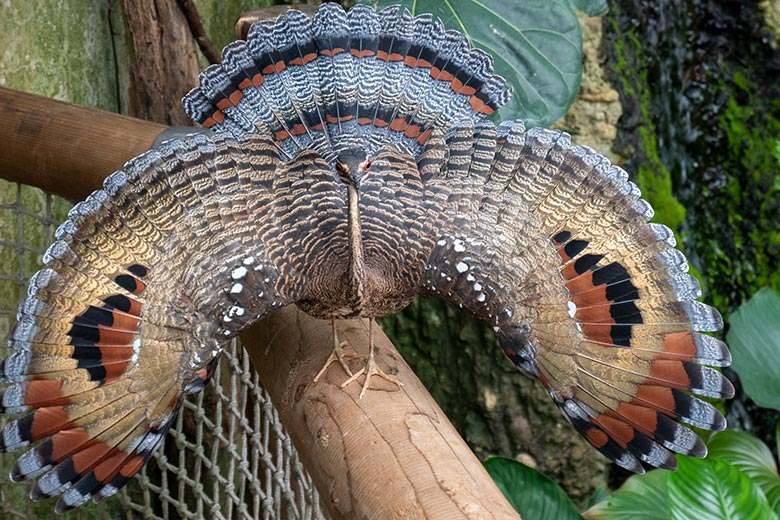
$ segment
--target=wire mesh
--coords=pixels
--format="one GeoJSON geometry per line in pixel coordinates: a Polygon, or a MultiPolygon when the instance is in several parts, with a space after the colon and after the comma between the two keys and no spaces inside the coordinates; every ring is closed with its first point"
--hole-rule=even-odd
{"type": "MultiPolygon", "coordinates": [[[[256,519],[325,520],[317,492],[307,475],[268,395],[263,389],[243,347],[235,341],[224,354],[213,382],[201,393],[188,398],[174,428],[150,462],[120,495],[99,505],[87,504],[88,518],[114,518],[121,503],[121,514],[127,518],[160,519],[256,519]]],[[[31,187],[0,181],[0,340],[4,346],[15,322],[16,309],[30,276],[40,267],[41,256],[52,239],[56,226],[66,217],[69,203],[31,187]]],[[[5,455],[0,460],[0,518],[41,518],[41,509],[28,503],[22,493],[13,491],[20,485],[9,484],[7,476],[15,460],[15,455],[5,455]]],[[[5,357],[9,350],[4,348],[0,358],[5,357]]],[[[52,517],[53,504],[47,504],[52,517]]]]}

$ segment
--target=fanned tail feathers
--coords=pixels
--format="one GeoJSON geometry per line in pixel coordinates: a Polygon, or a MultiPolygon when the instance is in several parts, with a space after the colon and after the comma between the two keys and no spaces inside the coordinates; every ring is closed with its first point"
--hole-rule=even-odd
{"type": "Polygon", "coordinates": [[[376,12],[367,6],[357,5],[346,12],[334,2],[321,5],[313,19],[293,9],[272,21],[262,21],[252,25],[246,42],[234,42],[224,50],[222,64],[209,67],[201,74],[200,85],[184,98],[184,108],[190,116],[203,125],[239,138],[247,133],[259,132],[273,138],[283,157],[291,158],[304,149],[314,148],[329,162],[343,149],[360,146],[372,153],[382,146],[396,142],[416,157],[433,131],[443,131],[459,121],[474,121],[491,113],[508,100],[512,92],[504,87],[504,80],[492,73],[492,59],[484,52],[471,48],[463,34],[445,30],[440,22],[429,15],[411,16],[408,11],[395,6],[376,12]]]}
{"type": "Polygon", "coordinates": [[[506,102],[511,93],[493,70],[491,57],[429,15],[414,16],[397,6],[382,10],[325,3],[312,19],[296,10],[252,26],[247,41],[234,42],[223,51],[223,64],[208,67],[183,102],[188,115],[217,134],[171,141],[132,160],[71,212],[44,256],[45,267],[32,278],[8,344],[14,351],[0,366],[0,413],[29,413],[7,423],[0,434],[0,453],[30,446],[12,471],[13,480],[38,479],[32,498],[60,495],[58,512],[112,495],[142,467],[172,424],[185,393],[199,391],[212,375],[224,342],[281,305],[295,302],[314,315],[353,311],[332,279],[352,266],[347,187],[333,168],[333,160],[346,149],[361,148],[376,163],[359,187],[366,253],[400,282],[376,309],[400,309],[421,288],[489,322],[510,359],[526,373],[539,378],[574,427],[596,448],[625,468],[642,472],[642,462],[671,469],[675,464],[672,451],[700,456],[707,451],[700,439],[677,420],[701,428],[722,429],[726,423],[715,407],[693,396],[730,397],[734,388],[715,368],[730,363],[727,346],[702,332],[718,330],[722,324],[717,312],[696,300],[701,293],[667,227],[647,223],[653,212],[623,171],[588,148],[571,146],[567,134],[538,129],[526,131],[518,121],[495,125],[480,120],[506,102]]]}

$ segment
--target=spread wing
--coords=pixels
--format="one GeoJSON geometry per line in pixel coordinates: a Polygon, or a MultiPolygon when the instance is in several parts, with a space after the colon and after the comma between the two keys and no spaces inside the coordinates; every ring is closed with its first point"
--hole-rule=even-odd
{"type": "Polygon", "coordinates": [[[112,495],[143,466],[172,424],[184,394],[200,390],[213,371],[222,346],[239,331],[276,308],[303,297],[321,282],[310,275],[312,255],[330,253],[331,264],[346,259],[346,242],[339,244],[337,228],[327,235],[311,231],[317,227],[346,225],[345,208],[332,172],[315,152],[304,152],[287,164],[279,163],[277,148],[267,139],[249,136],[240,141],[193,136],[139,156],[106,180],[104,187],[73,208],[44,257],[45,267],[33,277],[9,342],[14,351],[0,366],[0,380],[9,383],[0,396],[2,413],[30,413],[7,424],[0,435],[0,451],[9,451],[42,441],[20,457],[11,475],[15,481],[39,478],[31,494],[35,499],[62,494],[56,509],[63,512],[90,499],[112,495]],[[331,237],[327,245],[299,240],[304,235],[316,242],[323,236],[331,237]],[[316,199],[316,215],[306,213],[316,199]]]}
{"type": "Polygon", "coordinates": [[[448,193],[447,206],[439,213],[437,241],[423,270],[422,291],[466,310],[493,326],[503,350],[520,369],[541,381],[571,423],[594,447],[621,466],[642,473],[642,462],[671,469],[677,465],[671,451],[704,457],[707,448],[692,431],[677,421],[701,428],[723,429],[726,421],[714,407],[690,394],[730,398],[734,388],[719,372],[704,365],[725,366],[731,361],[725,344],[699,331],[716,331],[723,325],[716,310],[695,300],[701,295],[697,281],[687,273],[686,258],[674,248],[673,234],[664,226],[647,223],[653,212],[624,172],[587,147],[571,147],[567,134],[540,129],[525,131],[518,121],[495,127],[490,123],[458,128],[445,141],[432,139],[420,160],[437,156],[443,164],[425,184],[430,193],[448,193]]]}

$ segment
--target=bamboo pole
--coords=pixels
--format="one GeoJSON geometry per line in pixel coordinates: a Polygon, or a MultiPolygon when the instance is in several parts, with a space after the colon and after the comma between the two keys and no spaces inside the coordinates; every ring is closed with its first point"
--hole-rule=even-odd
{"type": "MultiPolygon", "coordinates": [[[[377,378],[363,399],[357,398],[362,380],[342,390],[339,384],[347,378],[339,364],[331,365],[324,378],[315,385],[312,379],[331,351],[332,343],[328,321],[315,320],[291,305],[256,325],[242,336],[251,358],[318,490],[328,511],[336,519],[517,519],[518,517],[479,462],[385,335],[377,332],[380,367],[397,376],[405,385],[400,389],[377,378]]],[[[75,199],[81,198],[100,186],[102,178],[149,145],[165,127],[109,113],[79,107],[0,88],[0,177],[34,186],[75,199]],[[34,132],[18,127],[34,124],[34,132]]],[[[365,321],[338,321],[338,335],[349,342],[352,349],[367,356],[368,333],[365,321]]]]}

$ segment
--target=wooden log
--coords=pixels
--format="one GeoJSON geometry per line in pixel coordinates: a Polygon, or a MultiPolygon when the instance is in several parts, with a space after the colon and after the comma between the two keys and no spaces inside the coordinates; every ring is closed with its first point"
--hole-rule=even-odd
{"type": "MultiPolygon", "coordinates": [[[[460,436],[384,334],[377,331],[376,338],[380,351],[378,365],[404,382],[402,389],[376,378],[363,400],[357,398],[362,378],[343,390],[339,384],[347,378],[340,366],[333,364],[316,385],[312,379],[333,348],[328,321],[317,320],[290,306],[275,313],[242,336],[254,365],[279,412],[331,515],[337,519],[517,519],[518,517],[460,436]]],[[[153,124],[0,89],[0,106],[14,106],[14,110],[0,110],[0,129],[36,122],[36,131],[8,131],[0,136],[5,145],[0,150],[0,176],[78,199],[100,186],[102,178],[153,141],[163,127],[153,124]],[[135,136],[132,147],[128,145],[128,136],[135,136]],[[55,112],[66,116],[44,117],[55,112]]],[[[337,328],[339,337],[348,341],[354,350],[367,355],[368,335],[366,321],[341,321],[337,328]]]]}
{"type": "Polygon", "coordinates": [[[158,134],[165,130],[166,126],[103,111],[78,106],[0,87],[0,177],[17,182],[34,185],[48,192],[77,201],[99,186],[105,176],[122,167],[126,160],[149,149],[158,134]]]}
{"type": "MultiPolygon", "coordinates": [[[[339,385],[349,377],[338,363],[331,364],[322,379],[314,384],[313,379],[329,355],[332,343],[329,321],[312,318],[294,306],[288,306],[243,334],[242,340],[256,369],[318,490],[327,509],[334,519],[515,519],[519,518],[477,459],[416,376],[381,330],[375,330],[379,366],[404,382],[402,389],[379,378],[372,378],[370,388],[362,399],[358,398],[363,378],[342,389],[339,385]]],[[[338,338],[349,342],[349,349],[368,356],[368,320],[336,320],[338,338]]],[[[353,371],[360,368],[360,361],[354,360],[353,371]]]]}

